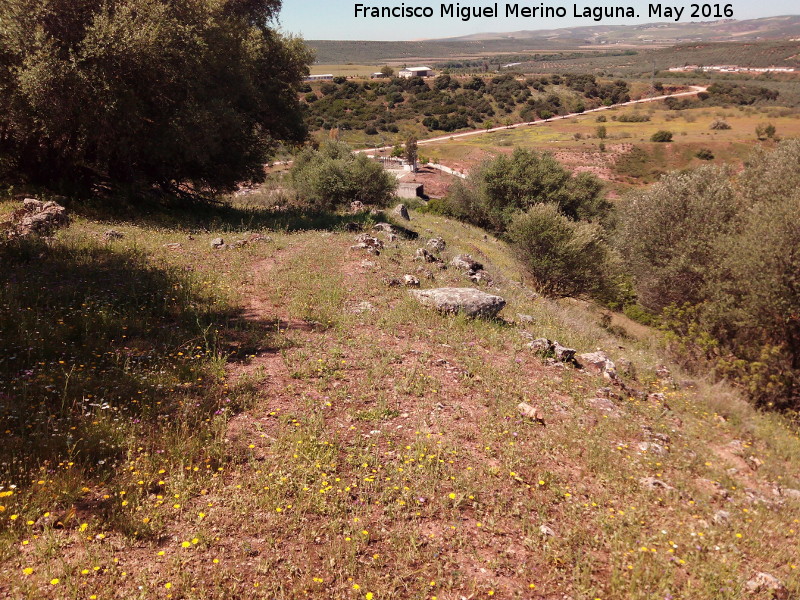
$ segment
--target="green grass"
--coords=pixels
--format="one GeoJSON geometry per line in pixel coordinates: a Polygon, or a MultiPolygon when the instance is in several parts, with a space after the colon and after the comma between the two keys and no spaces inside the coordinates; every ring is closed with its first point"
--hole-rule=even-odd
{"type": "MultiPolygon", "coordinates": [[[[695,390],[655,378],[655,368],[665,361],[657,334],[616,316],[614,324],[629,333],[617,338],[597,307],[582,302],[539,299],[523,283],[527,278],[504,244],[467,225],[413,212],[410,225],[422,239],[390,242],[378,257],[349,250],[355,236],[336,230],[346,218],[274,215],[251,200],[246,209],[209,210],[202,218],[153,212],[144,223],[117,217],[114,225],[126,238],[108,244],[98,239],[110,222],[83,216],[51,242],[0,248],[4,286],[0,303],[1,347],[15,350],[0,363],[4,411],[0,415],[0,558],[3,562],[0,595],[16,598],[407,598],[664,598],[737,598],[754,572],[768,570],[800,594],[796,552],[800,504],[789,499],[773,507],[772,484],[799,488],[800,437],[787,419],[754,411],[732,390],[695,379],[695,390]],[[448,241],[444,260],[465,251],[486,264],[508,306],[496,322],[441,316],[418,306],[405,290],[386,286],[382,279],[417,272],[413,251],[434,234],[448,241]],[[629,385],[665,394],[665,402],[621,397],[615,418],[588,403],[606,383],[599,377],[544,364],[527,349],[522,330],[588,351],[599,347],[635,363],[639,377],[629,385]],[[640,454],[644,425],[670,437],[669,455],[640,454]],[[220,252],[210,249],[211,238],[234,240],[253,231],[272,240],[220,252]],[[538,406],[546,425],[521,420],[514,407],[523,400],[538,406]],[[669,483],[674,491],[650,492],[637,483],[650,475],[669,483]],[[724,450],[733,438],[747,443],[743,458],[724,450]],[[703,479],[719,481],[730,497],[723,501],[703,479]],[[722,508],[732,513],[729,525],[716,524],[712,516],[722,508]],[[751,454],[765,463],[757,471],[740,463],[751,454]],[[513,324],[518,312],[533,316],[533,323],[513,324]],[[355,314],[353,306],[369,301],[374,310],[355,314]],[[170,241],[183,244],[178,252],[163,248],[170,241]]],[[[469,285],[459,271],[434,269],[418,274],[426,287],[469,285]]],[[[677,383],[689,377],[675,370],[677,383]]]]}

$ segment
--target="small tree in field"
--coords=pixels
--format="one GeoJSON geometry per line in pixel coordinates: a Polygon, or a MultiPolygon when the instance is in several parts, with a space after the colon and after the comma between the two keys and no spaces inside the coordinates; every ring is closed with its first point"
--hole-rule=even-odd
{"type": "Polygon", "coordinates": [[[598,126],[596,129],[596,134],[599,139],[603,140],[607,138],[607,128],[604,126],[598,126]]]}

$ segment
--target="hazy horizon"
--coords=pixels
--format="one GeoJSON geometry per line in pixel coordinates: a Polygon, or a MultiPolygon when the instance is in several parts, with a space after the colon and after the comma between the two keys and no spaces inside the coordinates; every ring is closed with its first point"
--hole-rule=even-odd
{"type": "MultiPolygon", "coordinates": [[[[420,1],[388,2],[384,0],[367,6],[403,6],[435,7],[435,16],[431,18],[354,18],[354,2],[319,0],[284,0],[279,22],[283,31],[299,35],[310,40],[342,40],[393,41],[449,38],[484,33],[508,33],[525,30],[557,29],[584,26],[607,25],[631,25],[661,22],[674,22],[674,20],[648,16],[648,5],[653,3],[642,0],[630,0],[627,4],[599,1],[592,4],[575,4],[580,8],[584,6],[631,6],[637,13],[639,18],[608,19],[597,22],[589,18],[573,18],[572,3],[544,3],[544,6],[563,6],[568,10],[565,18],[507,18],[503,17],[475,19],[466,22],[452,18],[441,18],[437,13],[440,2],[420,1]]],[[[732,1],[735,20],[744,20],[800,14],[796,0],[773,0],[768,6],[755,0],[732,1]]],[[[682,23],[720,20],[714,19],[687,19],[689,3],[681,5],[688,8],[681,19],[682,23]]],[[[493,2],[469,4],[462,2],[461,6],[491,6],[493,2]]],[[[541,2],[519,3],[520,6],[540,6],[541,2]]],[[[505,3],[500,3],[501,11],[505,3]]]]}

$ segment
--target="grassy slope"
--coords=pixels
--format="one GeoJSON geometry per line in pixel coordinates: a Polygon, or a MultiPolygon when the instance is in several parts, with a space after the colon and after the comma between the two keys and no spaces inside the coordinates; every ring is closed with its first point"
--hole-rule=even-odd
{"type": "MultiPolygon", "coordinates": [[[[800,502],[773,495],[775,485],[799,488],[800,438],[781,417],[755,413],[728,390],[698,381],[692,390],[654,377],[662,360],[656,335],[620,320],[625,338],[600,327],[600,311],[580,302],[541,300],[520,284],[521,270],[502,243],[469,226],[413,212],[411,226],[423,239],[393,243],[377,258],[348,250],[355,236],[333,231],[288,232],[256,210],[176,225],[116,223],[125,239],[107,244],[98,239],[109,223],[81,217],[51,245],[28,248],[26,256],[0,261],[5,287],[0,294],[2,345],[17,351],[0,362],[3,390],[0,435],[0,597],[19,598],[498,598],[739,598],[745,581],[762,569],[782,578],[793,593],[800,593],[797,550],[800,502]],[[414,249],[435,233],[449,242],[445,258],[465,250],[486,263],[508,305],[498,323],[439,316],[417,306],[403,289],[386,287],[381,278],[415,272],[414,249]],[[635,362],[639,389],[664,392],[665,401],[620,399],[612,415],[589,404],[603,378],[544,364],[527,349],[521,331],[553,338],[586,352],[600,347],[635,362]],[[213,251],[208,243],[220,234],[229,242],[277,225],[269,240],[237,250],[213,251]],[[640,452],[644,425],[669,436],[669,455],[640,452]],[[546,425],[522,421],[514,408],[523,399],[541,408],[546,425]],[[652,475],[676,489],[648,492],[638,480],[652,475]],[[370,301],[375,310],[354,315],[352,306],[370,301]],[[519,312],[533,316],[533,323],[512,324],[519,312]],[[720,509],[730,511],[729,523],[714,523],[720,509]],[[183,244],[178,252],[162,248],[169,241],[183,244]],[[740,452],[727,445],[734,439],[745,442],[740,452]]],[[[432,270],[423,287],[468,284],[454,269],[432,270]]]]}

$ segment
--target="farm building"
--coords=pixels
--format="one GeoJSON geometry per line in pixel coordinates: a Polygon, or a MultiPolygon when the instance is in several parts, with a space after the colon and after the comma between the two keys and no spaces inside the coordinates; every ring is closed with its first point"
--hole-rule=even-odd
{"type": "Polygon", "coordinates": [[[325,81],[332,80],[335,76],[332,74],[320,74],[316,75],[310,75],[304,78],[304,81],[308,82],[321,81],[325,81]]]}
{"type": "Polygon", "coordinates": [[[399,71],[398,76],[402,78],[421,77],[433,77],[436,73],[429,67],[421,66],[423,67],[413,67],[404,69],[399,71]]]}

